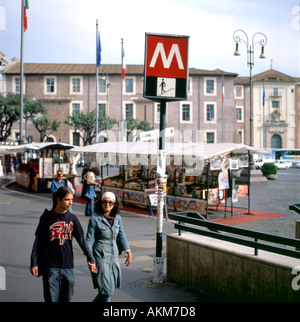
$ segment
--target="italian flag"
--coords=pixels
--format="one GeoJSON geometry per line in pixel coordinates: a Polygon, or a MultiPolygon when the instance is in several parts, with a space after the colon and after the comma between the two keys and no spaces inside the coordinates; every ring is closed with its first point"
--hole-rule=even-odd
{"type": "Polygon", "coordinates": [[[224,103],[225,94],[224,87],[224,80],[222,80],[222,103],[224,103]]]}
{"type": "Polygon", "coordinates": [[[125,62],[125,58],[124,60],[125,56],[124,47],[122,49],[122,79],[125,79],[126,67],[125,62]]]}
{"type": "Polygon", "coordinates": [[[29,9],[29,2],[30,1],[26,0],[24,2],[24,27],[23,25],[24,29],[24,33],[27,29],[27,9],[29,9]]]}

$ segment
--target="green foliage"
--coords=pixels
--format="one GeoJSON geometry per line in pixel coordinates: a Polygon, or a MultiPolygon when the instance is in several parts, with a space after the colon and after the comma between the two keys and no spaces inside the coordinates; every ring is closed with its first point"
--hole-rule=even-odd
{"type": "Polygon", "coordinates": [[[51,121],[47,115],[45,115],[38,118],[32,119],[33,124],[40,134],[40,142],[43,142],[45,137],[49,137],[48,136],[59,128],[61,122],[54,120],[52,123],[51,121]],[[47,134],[47,131],[51,131],[49,132],[47,134]]]}
{"type": "MultiPolygon", "coordinates": [[[[11,134],[11,130],[14,123],[18,122],[20,119],[20,94],[15,94],[9,93],[5,96],[0,95],[0,141],[6,141],[11,134]]],[[[25,120],[34,120],[38,115],[42,114],[46,114],[47,111],[45,106],[41,102],[29,99],[24,97],[23,100],[23,116],[25,120]]]]}
{"type": "Polygon", "coordinates": [[[130,134],[131,134],[133,130],[138,129],[136,130],[147,131],[153,130],[152,129],[149,122],[145,121],[140,121],[139,123],[136,119],[130,118],[131,119],[126,119],[127,127],[127,141],[129,140],[130,134]]]}
{"type": "MultiPolygon", "coordinates": [[[[92,144],[92,140],[96,135],[95,127],[96,123],[96,111],[88,112],[85,113],[81,111],[78,113],[76,113],[68,117],[64,123],[74,128],[75,133],[79,133],[79,135],[82,139],[84,143],[84,146],[92,144]]],[[[106,129],[107,123],[106,117],[98,117],[98,130],[99,132],[106,129]]],[[[115,119],[108,118],[108,129],[111,129],[113,125],[117,123],[115,119]]]]}
{"type": "Polygon", "coordinates": [[[10,95],[10,94],[5,97],[4,96],[0,96],[0,141],[6,141],[6,140],[11,134],[11,129],[14,123],[18,121],[20,118],[20,97],[16,95],[10,95]]]}
{"type": "Polygon", "coordinates": [[[277,174],[277,168],[275,164],[271,163],[264,163],[261,170],[264,176],[265,176],[269,174],[277,174]]]}

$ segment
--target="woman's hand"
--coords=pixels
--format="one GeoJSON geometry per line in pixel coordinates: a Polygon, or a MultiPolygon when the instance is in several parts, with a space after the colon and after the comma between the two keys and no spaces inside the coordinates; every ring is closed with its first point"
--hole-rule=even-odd
{"type": "Polygon", "coordinates": [[[91,264],[93,263],[88,262],[88,265],[89,269],[91,272],[96,274],[98,271],[96,267],[96,264],[91,264]]]}
{"type": "Polygon", "coordinates": [[[132,260],[132,255],[131,251],[127,251],[126,254],[127,252],[127,257],[125,261],[125,265],[128,266],[129,266],[132,260]]]}

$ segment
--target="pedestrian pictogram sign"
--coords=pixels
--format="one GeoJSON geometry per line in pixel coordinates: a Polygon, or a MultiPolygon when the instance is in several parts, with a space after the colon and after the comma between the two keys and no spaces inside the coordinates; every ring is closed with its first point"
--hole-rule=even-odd
{"type": "Polygon", "coordinates": [[[187,98],[188,59],[188,45],[189,37],[187,36],[164,35],[156,34],[146,34],[145,59],[144,92],[144,97],[154,100],[160,100],[164,99],[170,101],[182,100],[187,98]]]}

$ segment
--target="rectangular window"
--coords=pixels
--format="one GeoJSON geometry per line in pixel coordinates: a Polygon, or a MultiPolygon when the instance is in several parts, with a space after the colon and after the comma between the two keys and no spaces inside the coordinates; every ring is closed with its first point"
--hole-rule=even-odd
{"type": "Polygon", "coordinates": [[[99,78],[99,84],[98,82],[99,86],[98,90],[99,92],[100,93],[106,93],[106,87],[107,89],[106,82],[106,78],[99,78]]]}
{"type": "Polygon", "coordinates": [[[125,118],[128,119],[132,118],[134,117],[133,112],[133,104],[126,104],[125,107],[125,118]]]}
{"type": "Polygon", "coordinates": [[[279,101],[272,101],[272,108],[279,108],[279,101]]]}
{"type": "Polygon", "coordinates": [[[236,111],[237,119],[238,121],[242,121],[242,108],[236,108],[235,111],[236,111]]]}
{"type": "Polygon", "coordinates": [[[206,142],[209,143],[214,143],[215,141],[215,133],[213,132],[207,132],[206,135],[206,142]]]}
{"type": "Polygon", "coordinates": [[[80,78],[73,78],[72,81],[73,93],[80,93],[80,78]]]}
{"type": "Polygon", "coordinates": [[[126,93],[132,93],[134,92],[133,83],[133,79],[131,78],[127,78],[125,79],[126,89],[125,87],[126,93]]]}
{"type": "Polygon", "coordinates": [[[279,96],[278,93],[278,88],[273,88],[273,96],[279,96]]]}
{"type": "Polygon", "coordinates": [[[210,94],[214,93],[214,80],[212,79],[207,79],[206,82],[206,93],[210,94]]]}
{"type": "Polygon", "coordinates": [[[15,78],[15,91],[16,93],[20,93],[20,78],[15,78]]]}
{"type": "Polygon", "coordinates": [[[215,104],[207,104],[206,107],[206,121],[211,122],[209,121],[213,121],[215,120],[214,105],[215,104]]]}
{"type": "Polygon", "coordinates": [[[79,114],[80,110],[80,104],[78,103],[73,103],[72,106],[72,115],[76,116],[74,115],[79,114]]]}
{"type": "Polygon", "coordinates": [[[80,137],[79,133],[77,133],[73,132],[73,145],[78,146],[80,146],[80,137]]]}
{"type": "Polygon", "coordinates": [[[235,89],[236,90],[235,94],[236,98],[241,98],[242,96],[242,87],[238,86],[236,86],[235,89]]]}
{"type": "Polygon", "coordinates": [[[46,83],[47,93],[54,93],[55,91],[55,79],[53,78],[47,78],[46,83]]]}
{"type": "Polygon", "coordinates": [[[182,121],[190,121],[190,105],[188,104],[183,104],[182,107],[182,121]]]}
{"type": "Polygon", "coordinates": [[[99,117],[105,118],[106,116],[106,104],[102,103],[100,103],[99,106],[99,117]]]}

